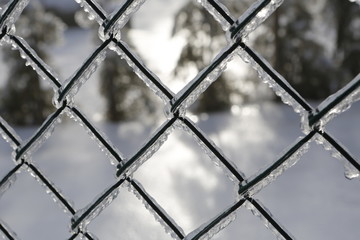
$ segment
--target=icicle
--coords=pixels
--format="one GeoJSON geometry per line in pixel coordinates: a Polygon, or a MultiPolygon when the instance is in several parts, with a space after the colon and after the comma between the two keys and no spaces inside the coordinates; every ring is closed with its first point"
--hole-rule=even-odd
{"type": "Polygon", "coordinates": [[[13,50],[18,50],[20,53],[21,58],[22,58],[26,61],[25,65],[27,66],[31,66],[42,79],[48,81],[46,82],[50,83],[55,93],[58,89],[58,87],[53,80],[50,79],[48,74],[54,78],[56,82],[59,82],[59,78],[57,74],[40,58],[38,56],[34,50],[30,47],[24,39],[20,37],[16,37],[17,40],[21,43],[22,47],[15,41],[9,38],[9,42],[7,43],[11,44],[13,50]],[[46,72],[37,65],[30,56],[30,55],[34,57],[41,65],[43,67],[44,67],[46,72]],[[29,52],[29,54],[24,52],[23,47],[29,52]]]}
{"type": "MultiPolygon", "coordinates": [[[[99,139],[99,138],[95,136],[94,132],[90,129],[88,125],[84,123],[84,122],[79,116],[69,109],[67,109],[69,108],[65,109],[65,113],[69,116],[69,118],[73,120],[78,124],[85,129],[86,133],[90,136],[92,140],[94,140],[101,151],[105,153],[105,155],[109,158],[111,165],[115,165],[119,164],[119,162],[109,150],[99,139]]],[[[111,147],[121,159],[124,159],[123,155],[120,152],[111,142],[110,140],[103,136],[107,136],[97,129],[96,129],[92,126],[111,147]]],[[[85,119],[88,119],[82,114],[85,119]]]]}
{"type": "MultiPolygon", "coordinates": [[[[54,100],[53,100],[56,105],[56,107],[60,107],[62,106],[62,102],[65,98],[66,100],[68,105],[69,105],[73,104],[74,100],[73,98],[77,93],[82,85],[89,79],[99,66],[104,60],[106,56],[106,47],[102,49],[101,49],[94,59],[91,59],[91,63],[87,66],[85,70],[81,69],[85,66],[81,66],[70,78],[68,78],[62,86],[60,90],[56,92],[54,96],[54,100]],[[61,99],[59,99],[62,93],[63,95],[61,99]],[[63,91],[67,91],[64,94],[63,91]]],[[[90,59],[86,60],[89,61],[90,59]]]]}
{"type": "Polygon", "coordinates": [[[195,84],[196,84],[203,75],[208,69],[208,68],[203,69],[199,74],[180,91],[176,95],[165,107],[164,112],[167,118],[172,118],[174,112],[178,112],[180,116],[184,116],[188,107],[193,104],[206,89],[226,70],[227,63],[231,61],[237,51],[236,48],[234,51],[227,53],[226,51],[230,50],[227,48],[219,53],[213,61],[214,64],[217,61],[225,54],[228,54],[211,72],[206,75],[205,79],[201,80],[197,87],[191,91],[184,101],[182,101],[176,109],[172,111],[172,105],[179,99],[195,84]]]}
{"type": "MultiPolygon", "coordinates": [[[[240,200],[243,196],[245,194],[251,197],[260,191],[265,187],[271,183],[279,176],[285,171],[297,163],[302,156],[303,155],[308,151],[309,147],[309,143],[311,139],[309,141],[305,143],[297,150],[287,159],[279,166],[275,169],[268,175],[245,192],[238,196],[240,200]]],[[[243,182],[244,186],[253,179],[257,177],[259,174],[257,174],[249,180],[243,182]]],[[[299,142],[302,138],[303,137],[300,137],[297,142],[299,142]]],[[[260,173],[260,175],[262,171],[260,171],[260,173]]]]}
{"type": "Polygon", "coordinates": [[[255,30],[259,25],[263,22],[282,4],[283,0],[272,0],[255,15],[250,21],[250,22],[245,25],[243,29],[242,29],[233,36],[232,35],[232,29],[235,28],[253,13],[258,7],[258,6],[264,2],[264,0],[259,0],[253,4],[234,24],[232,28],[228,31],[227,36],[229,42],[236,42],[240,40],[245,41],[243,40],[247,38],[248,34],[255,30]]]}
{"type": "MultiPolygon", "coordinates": [[[[263,223],[265,226],[267,228],[275,235],[278,240],[286,240],[286,238],[280,234],[278,230],[261,214],[258,210],[250,201],[246,201],[244,205],[246,209],[250,210],[254,216],[258,217],[263,223]]],[[[263,206],[260,206],[264,209],[267,209],[263,206]]],[[[268,211],[266,212],[270,214],[270,211],[266,210],[268,211]]],[[[275,217],[271,216],[272,219],[275,219],[273,218],[275,217]]],[[[259,200],[255,200],[258,202],[259,204],[259,200]]]]}
{"type": "MultiPolygon", "coordinates": [[[[46,192],[51,198],[63,211],[65,213],[72,217],[72,214],[68,209],[60,200],[54,193],[45,183],[38,175],[38,174],[34,172],[28,164],[24,164],[28,173],[44,188],[46,192]]],[[[72,206],[75,205],[70,201],[68,200],[63,196],[62,192],[57,189],[53,183],[49,181],[47,177],[42,173],[41,174],[52,187],[52,188],[56,189],[57,193],[64,199],[66,199],[68,203],[72,206]]]]}
{"type": "MultiPolygon", "coordinates": [[[[213,162],[216,166],[222,169],[225,174],[235,185],[236,186],[238,186],[239,182],[237,178],[232,174],[228,168],[224,166],[224,165],[218,158],[214,153],[214,152],[209,149],[204,143],[204,142],[200,140],[198,136],[185,124],[181,121],[179,120],[175,122],[175,127],[183,131],[184,131],[192,137],[201,148],[204,152],[213,162]]],[[[215,147],[218,152],[223,156],[224,156],[221,149],[217,148],[217,147],[210,139],[206,139],[210,142],[211,145],[215,147]]],[[[191,122],[191,120],[187,119],[187,120],[191,122]]],[[[235,163],[231,165],[235,166],[235,163]]],[[[243,172],[242,174],[241,172],[242,176],[244,176],[243,172]]]]}
{"type": "MultiPolygon", "coordinates": [[[[134,187],[131,183],[132,182],[127,182],[125,187],[127,187],[129,192],[133,193],[142,203],[145,207],[153,216],[157,222],[159,222],[161,226],[165,229],[165,232],[175,239],[180,240],[178,236],[153,209],[141,195],[134,187]]],[[[140,183],[133,179],[132,181],[140,188],[142,192],[146,194],[147,198],[149,198],[151,202],[152,202],[161,210],[163,214],[166,214],[166,210],[165,212],[156,202],[145,190],[140,183]]],[[[167,219],[170,220],[173,225],[185,236],[184,232],[169,215],[166,215],[167,219]]]]}
{"type": "MultiPolygon", "coordinates": [[[[114,19],[115,21],[110,27],[109,29],[105,29],[105,28],[110,21],[118,14],[118,11],[124,6],[121,6],[119,10],[114,11],[108,18],[109,19],[106,23],[101,25],[99,29],[99,37],[104,41],[109,38],[110,35],[114,35],[112,36],[119,41],[120,41],[121,37],[120,31],[129,20],[132,14],[134,14],[140,7],[145,1],[146,0],[134,0],[126,9],[121,15],[118,19],[114,19]]],[[[124,4],[127,4],[128,1],[124,1],[124,4]]]]}
{"type": "Polygon", "coordinates": [[[105,16],[106,18],[106,13],[96,1],[91,1],[98,10],[100,10],[101,14],[100,16],[97,11],[96,11],[84,0],[75,0],[84,10],[87,14],[88,12],[88,19],[97,21],[99,25],[103,25],[102,24],[104,20],[102,16],[105,16]]]}
{"type": "MultiPolygon", "coordinates": [[[[236,211],[234,211],[226,217],[224,218],[218,223],[213,227],[206,233],[199,238],[199,240],[208,240],[210,239],[219,232],[225,228],[232,222],[236,219],[236,211]]],[[[211,220],[204,224],[203,224],[198,228],[192,232],[187,235],[184,240],[191,240],[213,221],[213,219],[211,219],[211,220]]]]}
{"type": "Polygon", "coordinates": [[[39,148],[43,145],[43,144],[52,134],[55,128],[55,126],[61,122],[61,119],[62,111],[58,116],[54,117],[56,118],[51,120],[51,119],[55,113],[49,116],[48,117],[40,128],[35,132],[33,137],[31,137],[28,141],[24,142],[13,152],[13,156],[16,163],[19,159],[31,159],[31,155],[39,148]],[[24,151],[19,156],[18,151],[24,151]],[[36,137],[35,141],[32,140],[36,137]]]}
{"type": "MultiPolygon", "coordinates": [[[[259,78],[265,83],[274,91],[277,96],[279,96],[284,103],[292,107],[296,113],[299,113],[302,119],[307,119],[308,113],[304,108],[304,107],[300,105],[298,101],[297,101],[286,91],[266,72],[265,72],[263,68],[259,66],[259,64],[242,49],[241,48],[238,52],[240,57],[242,58],[244,62],[249,63],[251,67],[255,69],[258,73],[259,78]]],[[[291,85],[286,82],[288,81],[283,80],[283,81],[286,85],[288,88],[292,89],[291,85]]],[[[260,57],[262,61],[266,64],[268,63],[261,57],[260,57]]],[[[283,79],[282,75],[278,75],[279,78],[283,79]]]]}
{"type": "MultiPolygon", "coordinates": [[[[168,138],[168,137],[173,130],[174,126],[174,124],[170,124],[165,130],[161,135],[157,137],[154,141],[141,155],[137,157],[134,162],[130,164],[130,166],[123,171],[118,177],[121,178],[125,176],[129,176],[134,172],[145,162],[153,156],[160,148],[165,142],[168,138]]],[[[157,135],[160,132],[171,122],[169,121],[168,121],[163,124],[153,136],[157,135]]],[[[147,142],[146,140],[146,144],[153,140],[149,138],[147,142]]],[[[123,165],[127,163],[125,161],[125,163],[123,165]]]]}
{"type": "MultiPolygon", "coordinates": [[[[8,29],[12,29],[14,24],[17,20],[24,9],[28,4],[29,2],[29,0],[19,0],[16,5],[15,7],[9,14],[4,21],[2,25],[0,28],[2,30],[5,25],[8,29]]],[[[7,10],[9,6],[10,7],[13,3],[13,1],[10,1],[4,8],[4,14],[7,10]]]]}
{"type": "MultiPolygon", "coordinates": [[[[223,30],[226,31],[231,27],[230,23],[225,19],[223,17],[209,2],[208,0],[197,0],[215,19],[215,20],[219,22],[222,27],[223,30]]],[[[222,4],[218,2],[216,3],[226,12],[228,16],[231,16],[230,11],[222,4]]]]}
{"type": "MultiPolygon", "coordinates": [[[[127,64],[131,67],[138,77],[143,80],[146,85],[158,96],[162,99],[164,103],[168,103],[169,99],[150,79],[134,62],[121,48],[114,43],[112,42],[108,48],[116,52],[122,59],[126,60],[127,64]]],[[[141,64],[141,68],[146,69],[147,72],[169,92],[171,93],[171,92],[166,86],[161,83],[161,81],[154,73],[147,69],[147,68],[140,58],[133,53],[132,52],[125,42],[121,42],[121,44],[125,47],[127,52],[130,52],[137,62],[141,64]]]]}
{"type": "Polygon", "coordinates": [[[14,184],[17,178],[16,175],[16,173],[12,174],[0,187],[0,199],[4,193],[14,184]]]}
{"type": "MultiPolygon", "coordinates": [[[[360,172],[337,150],[322,136],[319,134],[317,134],[315,139],[317,144],[319,144],[323,146],[323,148],[331,153],[331,156],[339,160],[344,166],[345,171],[344,173],[346,178],[350,179],[359,178],[360,176],[360,172]]],[[[342,148],[344,148],[345,149],[346,148],[342,146],[342,148]]]]}
{"type": "Polygon", "coordinates": [[[84,208],[77,211],[74,216],[72,220],[74,222],[78,221],[81,218],[79,217],[83,218],[77,226],[73,231],[75,232],[79,229],[82,231],[86,231],[87,225],[94,219],[106,208],[107,208],[118,195],[120,191],[119,187],[115,189],[102,200],[100,204],[96,203],[100,199],[102,195],[108,191],[108,189],[107,189],[101,194],[96,197],[94,201],[89,204],[84,208]],[[87,212],[88,212],[86,216],[82,216],[87,212]],[[95,207],[93,208],[94,203],[95,207]],[[91,210],[89,209],[92,208],[91,210]]]}

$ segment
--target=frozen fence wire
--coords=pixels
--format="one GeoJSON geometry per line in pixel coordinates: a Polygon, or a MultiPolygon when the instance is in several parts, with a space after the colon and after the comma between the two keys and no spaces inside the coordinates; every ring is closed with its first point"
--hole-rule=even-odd
{"type": "MultiPolygon", "coordinates": [[[[134,12],[140,8],[145,0],[127,0],[112,14],[107,14],[95,0],[76,0],[88,15],[89,19],[94,20],[99,24],[99,37],[103,42],[88,58],[69,79],[62,84],[56,75],[26,42],[26,40],[17,36],[13,25],[29,1],[13,0],[2,10],[0,18],[0,43],[17,49],[26,60],[42,78],[52,84],[55,91],[54,104],[56,109],[29,140],[22,140],[4,119],[0,118],[0,130],[3,137],[14,150],[15,165],[0,182],[0,196],[11,187],[20,169],[25,169],[43,186],[49,194],[72,218],[70,240],[79,236],[89,239],[97,238],[87,230],[86,226],[101,213],[103,209],[107,208],[118,195],[121,186],[127,186],[130,192],[134,193],[154,215],[174,239],[208,239],[224,228],[235,218],[237,210],[244,206],[264,221],[265,225],[280,239],[293,239],[293,237],[254,196],[300,159],[301,155],[307,151],[310,141],[315,140],[343,162],[346,169],[346,176],[350,178],[359,177],[360,164],[346,149],[325,130],[325,126],[332,118],[348,109],[353,102],[359,100],[360,74],[342,89],[327,99],[316,108],[311,107],[268,62],[246,44],[243,40],[273,12],[281,5],[282,0],[258,0],[241,16],[236,21],[226,6],[214,0],[203,0],[199,1],[214,17],[222,26],[228,39],[228,44],[213,61],[177,94],[172,93],[155,74],[151,72],[127,44],[121,38],[121,30],[134,12]],[[269,167],[259,174],[251,178],[245,176],[197,126],[186,115],[186,111],[211,84],[216,80],[236,53],[259,73],[259,77],[266,83],[282,98],[283,102],[292,106],[295,112],[300,113],[304,135],[294,143],[269,167]],[[238,188],[238,197],[231,206],[221,212],[192,232],[186,235],[180,226],[174,221],[154,198],[148,194],[140,182],[133,178],[132,174],[160,148],[175,127],[191,135],[216,164],[222,167],[225,173],[238,188]],[[74,97],[83,85],[106,57],[106,51],[114,51],[126,60],[129,65],[139,76],[165,103],[165,111],[168,118],[143,147],[132,157],[126,160],[111,142],[72,104],[74,97]],[[31,156],[49,137],[64,113],[68,115],[85,128],[93,140],[97,142],[100,148],[106,152],[111,162],[117,166],[114,171],[118,177],[116,183],[105,190],[83,209],[75,209],[71,203],[51,181],[31,162],[31,156]]],[[[16,235],[7,224],[0,220],[0,233],[7,239],[17,239],[16,235]]]]}

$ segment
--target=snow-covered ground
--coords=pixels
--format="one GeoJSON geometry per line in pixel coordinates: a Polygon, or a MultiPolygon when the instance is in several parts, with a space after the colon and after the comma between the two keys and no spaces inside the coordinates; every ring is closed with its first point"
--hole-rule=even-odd
{"type": "MultiPolygon", "coordinates": [[[[357,239],[360,233],[357,224],[360,219],[360,188],[358,180],[346,180],[343,174],[343,166],[318,144],[312,142],[309,152],[302,157],[297,165],[291,168],[256,196],[297,239],[357,239]]],[[[234,185],[214,163],[202,151],[191,136],[179,130],[175,130],[160,150],[133,175],[182,228],[187,234],[229,206],[235,199],[234,185]]],[[[298,116],[287,106],[268,103],[260,105],[246,106],[237,114],[221,113],[212,115],[198,121],[198,125],[247,176],[251,176],[275,160],[281,151],[297,139],[300,134],[298,116]]],[[[33,162],[60,189],[67,198],[72,199],[76,209],[83,208],[108,186],[115,182],[115,168],[89,137],[83,128],[71,120],[65,121],[56,128],[54,133],[49,139],[33,156],[33,162]]],[[[17,180],[11,188],[2,195],[0,202],[1,218],[23,239],[65,239],[69,237],[68,229],[70,217],[46,194],[44,188],[24,170],[17,174],[17,180]]],[[[138,199],[125,188],[121,188],[118,198],[97,218],[88,226],[89,230],[101,239],[171,239],[138,199]]],[[[131,156],[160,124],[149,127],[149,123],[139,122],[117,124],[99,123],[97,124],[125,156],[131,156]]],[[[218,234],[214,239],[275,239],[271,232],[244,207],[237,212],[237,219],[227,228],[218,234]]],[[[348,112],[329,125],[329,130],[349,148],[355,156],[360,157],[359,138],[356,132],[360,108],[358,103],[348,112]]],[[[13,167],[10,148],[3,140],[1,146],[1,177],[13,167]]],[[[31,128],[17,129],[22,136],[30,135],[35,129],[31,128]]]]}
{"type": "MultiPolygon", "coordinates": [[[[309,150],[296,165],[288,170],[270,185],[255,195],[296,239],[316,240],[320,239],[335,240],[341,239],[356,240],[360,237],[360,185],[359,180],[346,180],[343,165],[313,141],[309,150]]],[[[189,233],[221,212],[236,200],[236,187],[202,150],[190,135],[177,129],[170,135],[168,140],[152,158],[139,168],[134,177],[183,229],[185,233],[189,233]]],[[[283,151],[301,136],[299,116],[287,105],[273,103],[243,106],[230,113],[221,113],[204,116],[191,116],[197,125],[213,140],[247,177],[254,175],[277,159],[283,151]]],[[[82,127],[64,115],[63,120],[43,146],[33,154],[32,161],[62,192],[65,197],[72,200],[75,209],[82,209],[107,187],[115,183],[116,169],[82,127]]],[[[22,170],[11,188],[0,196],[0,218],[22,239],[53,240],[70,238],[69,228],[71,216],[64,212],[26,170],[22,170]]],[[[88,225],[88,229],[100,239],[107,240],[118,239],[135,240],[139,239],[160,240],[171,239],[144,206],[127,188],[122,187],[116,200],[88,225]]],[[[164,116],[133,122],[113,124],[101,120],[104,102],[97,91],[99,80],[96,74],[83,87],[76,98],[78,106],[89,118],[113,143],[126,157],[130,158],[165,120],[164,116]]],[[[64,80],[70,76],[96,46],[93,41],[94,35],[92,31],[68,29],[64,44],[52,50],[52,66],[64,80]]],[[[276,239],[272,232],[265,227],[263,222],[242,206],[237,212],[237,219],[213,238],[220,240],[248,239],[261,240],[276,239]]],[[[360,158],[360,141],[358,126],[360,119],[360,104],[356,103],[352,108],[329,123],[327,129],[348,148],[356,158],[360,158]]],[[[169,49],[174,48],[168,34],[150,35],[147,29],[138,28],[134,33],[135,43],[145,39],[147,44],[137,49],[145,58],[169,70],[174,62],[168,51],[146,52],[154,43],[165,42],[163,47],[169,49]]],[[[0,139],[0,180],[14,165],[11,155],[11,147],[4,141],[0,139]]],[[[32,135],[37,128],[15,128],[23,140],[32,135]]],[[[170,75],[159,70],[161,77],[170,75]]],[[[145,26],[145,22],[138,25],[145,26]]]]}

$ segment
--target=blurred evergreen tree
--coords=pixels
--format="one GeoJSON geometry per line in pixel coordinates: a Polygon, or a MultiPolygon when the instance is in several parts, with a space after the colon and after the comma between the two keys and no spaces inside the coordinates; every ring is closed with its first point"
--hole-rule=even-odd
{"type": "Polygon", "coordinates": [[[326,55],[326,48],[317,38],[314,28],[313,21],[313,15],[310,10],[311,6],[307,2],[290,0],[284,2],[263,25],[262,33],[258,35],[254,42],[255,48],[268,58],[276,70],[305,98],[311,100],[323,99],[335,91],[336,73],[335,67],[330,57],[326,55]]]}
{"type": "MultiPolygon", "coordinates": [[[[10,124],[21,125],[36,125],[41,124],[50,113],[52,105],[51,103],[52,91],[43,87],[40,78],[34,70],[30,67],[25,67],[25,61],[19,56],[19,52],[6,48],[3,55],[4,61],[8,66],[9,70],[8,79],[4,87],[1,91],[0,104],[0,110],[1,114],[10,124]]],[[[48,62],[49,58],[46,52],[48,46],[53,44],[60,39],[64,29],[64,25],[61,20],[54,15],[45,11],[39,2],[33,2],[24,11],[16,23],[16,33],[24,38],[27,42],[44,61],[48,62]]]]}
{"type": "MultiPolygon", "coordinates": [[[[143,115],[147,117],[155,112],[156,105],[155,100],[155,95],[138,76],[122,57],[112,51],[108,51],[106,57],[99,70],[100,74],[100,94],[104,97],[106,107],[105,114],[105,118],[110,121],[115,122],[140,119],[143,115]]],[[[94,21],[90,21],[87,17],[87,14],[82,10],[76,13],[76,20],[79,26],[86,28],[98,28],[98,25],[94,21]]],[[[101,3],[101,6],[109,12],[116,11],[123,1],[105,0],[98,0],[97,2],[101,3]]],[[[132,26],[131,19],[130,19],[121,31],[121,38],[133,49],[135,49],[131,42],[129,35],[132,26]]],[[[94,36],[95,40],[98,40],[98,36],[94,36]]]]}
{"type": "Polygon", "coordinates": [[[351,79],[355,77],[360,71],[360,6],[354,2],[338,0],[329,0],[325,6],[328,13],[330,13],[329,19],[334,19],[333,24],[334,24],[336,39],[334,56],[337,67],[340,72],[339,81],[342,85],[349,81],[351,79]]]}
{"type": "MultiPolygon", "coordinates": [[[[198,71],[202,69],[220,52],[221,48],[225,46],[226,42],[225,34],[220,25],[203,7],[193,1],[190,1],[176,13],[173,31],[173,35],[179,34],[184,36],[186,43],[182,50],[175,69],[175,76],[183,79],[187,77],[191,68],[195,69],[198,71]]],[[[228,76],[223,73],[199,98],[195,105],[194,112],[212,112],[228,110],[233,104],[231,96],[239,93],[229,80],[228,76]]],[[[226,5],[232,4],[232,8],[244,6],[240,4],[235,5],[233,1],[229,1],[226,5]]]]}
{"type": "MultiPolygon", "coordinates": [[[[100,90],[106,101],[106,119],[116,122],[117,121],[122,121],[138,119],[142,116],[149,116],[155,112],[155,107],[154,94],[128,65],[125,60],[112,51],[108,53],[104,62],[101,66],[100,74],[101,82],[101,88],[100,90]]],[[[131,22],[128,22],[122,30],[122,38],[133,50],[134,48],[127,36],[131,26],[131,22]]]]}

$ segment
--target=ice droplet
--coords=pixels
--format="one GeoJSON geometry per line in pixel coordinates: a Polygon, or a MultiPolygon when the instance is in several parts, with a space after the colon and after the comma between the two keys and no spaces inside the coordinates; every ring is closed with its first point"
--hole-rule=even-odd
{"type": "MultiPolygon", "coordinates": [[[[210,239],[218,233],[225,228],[232,222],[236,219],[236,211],[234,211],[226,217],[224,218],[218,223],[213,227],[206,233],[199,238],[199,240],[208,240],[210,239]]],[[[187,235],[184,240],[190,240],[192,239],[202,231],[206,227],[214,220],[212,219],[205,223],[203,224],[192,232],[187,235]]]]}
{"type": "MultiPolygon", "coordinates": [[[[250,210],[254,216],[258,217],[263,223],[265,227],[269,229],[276,237],[279,240],[286,240],[286,238],[281,234],[279,232],[264,216],[264,215],[260,213],[258,209],[251,203],[251,200],[247,200],[244,205],[246,209],[250,210]]],[[[259,200],[256,200],[257,204],[261,205],[261,209],[262,208],[270,215],[272,219],[276,219],[270,214],[270,211],[265,208],[260,202],[259,200]]],[[[282,228],[284,229],[283,226],[282,228]]],[[[276,222],[278,222],[277,220],[276,222]]],[[[293,237],[292,239],[294,239],[293,237]]]]}
{"type": "MultiPolygon", "coordinates": [[[[157,222],[159,222],[161,226],[165,229],[165,232],[175,239],[180,239],[176,233],[165,222],[157,213],[147,202],[129,180],[124,187],[127,187],[129,192],[133,193],[142,203],[145,207],[153,216],[157,222]]],[[[184,232],[181,227],[177,225],[175,221],[163,210],[161,206],[157,204],[157,203],[145,190],[139,182],[133,179],[130,181],[133,181],[141,190],[152,203],[155,204],[158,209],[164,214],[165,214],[167,219],[185,236],[184,232]]]]}
{"type": "Polygon", "coordinates": [[[114,42],[110,43],[109,49],[110,49],[116,52],[120,57],[126,61],[129,66],[130,66],[140,79],[142,79],[147,86],[158,96],[162,99],[165,104],[169,101],[169,97],[160,89],[160,87],[164,89],[171,94],[173,93],[161,82],[162,81],[158,78],[159,77],[149,70],[136,54],[132,52],[128,45],[124,42],[120,41],[119,44],[124,47],[124,48],[127,53],[127,54],[120,48],[120,46],[115,43],[114,42]],[[127,55],[128,54],[131,54],[131,57],[127,55]],[[157,85],[153,82],[154,80],[157,84],[157,85]],[[139,69],[141,68],[142,70],[139,69]]]}
{"type": "Polygon", "coordinates": [[[91,2],[100,12],[100,14],[96,11],[94,9],[86,0],[75,0],[84,10],[88,15],[89,20],[95,20],[99,25],[103,25],[102,24],[105,19],[102,18],[105,17],[106,19],[106,13],[99,4],[95,1],[91,1],[91,2]]]}
{"type": "MultiPolygon", "coordinates": [[[[324,149],[330,152],[331,156],[339,160],[344,166],[344,170],[345,177],[351,180],[351,179],[358,178],[360,177],[360,173],[359,170],[354,167],[338,150],[322,136],[320,134],[316,134],[316,138],[315,139],[317,144],[318,144],[322,145],[324,149]]],[[[343,146],[340,146],[344,149],[347,149],[343,146]]],[[[339,144],[340,145],[338,141],[337,144],[339,144]]]]}
{"type": "MultiPolygon", "coordinates": [[[[209,149],[203,141],[199,138],[197,134],[193,133],[195,132],[189,128],[183,121],[179,120],[175,122],[175,127],[181,130],[182,130],[191,136],[201,148],[208,157],[212,160],[215,165],[216,166],[221,168],[226,175],[235,185],[236,186],[238,186],[239,182],[239,181],[234,174],[230,172],[229,168],[225,166],[224,165],[215,154],[214,152],[209,149]]],[[[210,139],[206,139],[216,150],[219,153],[223,156],[225,156],[222,152],[222,150],[217,147],[210,139]]],[[[229,161],[228,162],[243,176],[245,175],[242,173],[237,169],[235,164],[229,161]]],[[[187,118],[187,122],[188,120],[194,127],[195,125],[191,120],[187,118]]],[[[199,129],[198,131],[203,135],[204,135],[199,129]]]]}

